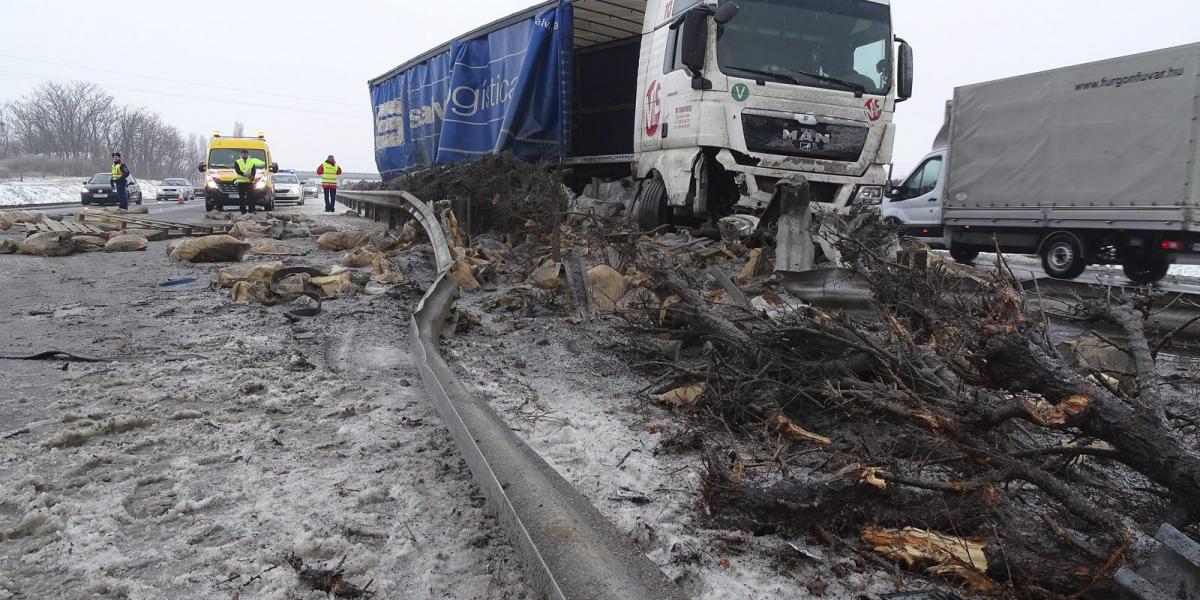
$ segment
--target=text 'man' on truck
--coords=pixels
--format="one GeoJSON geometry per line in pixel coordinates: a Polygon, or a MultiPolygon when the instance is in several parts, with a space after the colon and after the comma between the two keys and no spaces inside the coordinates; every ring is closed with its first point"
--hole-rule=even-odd
{"type": "Polygon", "coordinates": [[[941,239],[956,259],[967,262],[997,246],[1004,252],[1038,254],[1048,276],[1072,280],[1092,264],[1121,264],[1127,277],[1138,285],[1162,280],[1172,263],[1196,262],[1200,254],[1200,148],[1200,44],[1194,44],[957,88],[947,108],[946,122],[930,153],[884,203],[882,217],[902,224],[910,234],[941,239]]]}
{"type": "Polygon", "coordinates": [[[814,201],[838,209],[881,201],[892,154],[895,104],[911,95],[912,49],[893,34],[889,0],[725,0],[712,4],[696,0],[564,0],[547,2],[485,26],[415,58],[370,82],[375,121],[377,167],[386,180],[435,163],[451,163],[505,150],[528,159],[546,159],[569,166],[575,188],[595,177],[610,181],[631,176],[637,185],[632,211],[643,225],[654,225],[673,217],[710,217],[764,209],[780,179],[800,174],[810,182],[814,201]]]}

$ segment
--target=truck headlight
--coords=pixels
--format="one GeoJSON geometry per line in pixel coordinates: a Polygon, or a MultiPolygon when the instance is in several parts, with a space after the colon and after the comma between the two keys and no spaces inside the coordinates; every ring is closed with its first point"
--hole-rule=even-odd
{"type": "Polygon", "coordinates": [[[854,203],[859,204],[876,205],[881,204],[884,193],[883,186],[873,185],[863,185],[857,187],[854,203]]]}
{"type": "Polygon", "coordinates": [[[256,188],[254,189],[264,189],[266,186],[266,180],[264,179],[258,179],[255,183],[254,187],[256,188]]]}
{"type": "Polygon", "coordinates": [[[218,188],[218,184],[216,180],[214,179],[210,179],[206,181],[206,188],[210,189],[214,189],[218,188]]]}

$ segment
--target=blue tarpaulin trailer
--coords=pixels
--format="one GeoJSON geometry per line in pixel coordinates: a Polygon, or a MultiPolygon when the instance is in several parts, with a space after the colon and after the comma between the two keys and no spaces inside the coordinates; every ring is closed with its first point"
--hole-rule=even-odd
{"type": "Polygon", "coordinates": [[[430,51],[369,82],[374,115],[377,168],[385,180],[422,167],[473,159],[491,153],[507,151],[523,158],[557,160],[588,155],[602,155],[622,161],[632,154],[638,54],[645,0],[551,0],[495,22],[430,51]]]}

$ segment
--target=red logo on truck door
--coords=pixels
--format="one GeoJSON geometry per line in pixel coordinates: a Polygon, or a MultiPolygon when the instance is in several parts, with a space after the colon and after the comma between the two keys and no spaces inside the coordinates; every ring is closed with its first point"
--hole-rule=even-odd
{"type": "Polygon", "coordinates": [[[645,99],[645,126],[647,137],[654,137],[658,130],[661,119],[661,105],[660,96],[661,86],[658,81],[653,81],[646,90],[645,99]]]}
{"type": "Polygon", "coordinates": [[[883,111],[882,104],[879,99],[868,99],[865,105],[868,117],[871,122],[877,121],[882,117],[883,111]]]}

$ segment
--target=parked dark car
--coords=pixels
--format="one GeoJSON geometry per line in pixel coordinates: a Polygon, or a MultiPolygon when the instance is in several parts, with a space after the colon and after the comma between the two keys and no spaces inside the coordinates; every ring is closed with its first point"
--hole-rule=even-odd
{"type": "Polygon", "coordinates": [[[195,192],[193,186],[187,179],[179,178],[169,178],[163,180],[159,186],[156,195],[157,201],[177,201],[181,194],[186,201],[195,199],[195,192]]]}
{"type": "MultiPolygon", "coordinates": [[[[109,204],[119,204],[115,189],[112,183],[112,176],[110,172],[96,173],[90,180],[84,182],[81,191],[81,204],[86,205],[94,204],[98,205],[109,204]]],[[[134,177],[128,177],[127,190],[129,198],[129,203],[141,205],[143,201],[141,189],[134,177]]]]}

